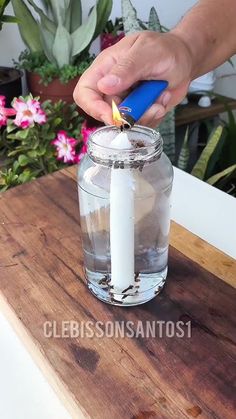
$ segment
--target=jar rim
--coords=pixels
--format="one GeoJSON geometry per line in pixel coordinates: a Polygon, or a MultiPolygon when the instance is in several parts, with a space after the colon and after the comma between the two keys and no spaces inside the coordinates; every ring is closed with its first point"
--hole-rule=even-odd
{"type": "Polygon", "coordinates": [[[155,130],[151,128],[139,125],[134,125],[132,128],[132,135],[136,133],[152,140],[151,142],[143,146],[135,148],[125,148],[119,149],[104,145],[96,142],[96,138],[100,132],[104,132],[104,134],[109,131],[115,131],[119,134],[119,131],[117,127],[113,125],[99,128],[90,135],[88,142],[88,153],[93,160],[99,159],[101,163],[115,161],[119,160],[124,162],[140,160],[146,161],[151,160],[155,160],[160,157],[163,150],[163,141],[160,133],[155,130]]]}

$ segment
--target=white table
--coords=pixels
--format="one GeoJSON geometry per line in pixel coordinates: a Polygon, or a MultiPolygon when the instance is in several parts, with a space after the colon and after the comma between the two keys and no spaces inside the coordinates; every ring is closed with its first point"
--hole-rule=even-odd
{"type": "MultiPolygon", "coordinates": [[[[21,342],[4,316],[0,313],[0,419],[71,419],[71,417],[45,379],[41,372],[33,361],[21,342]]],[[[173,192],[172,219],[192,232],[232,257],[236,258],[236,199],[175,168],[175,175],[173,192]]]]}

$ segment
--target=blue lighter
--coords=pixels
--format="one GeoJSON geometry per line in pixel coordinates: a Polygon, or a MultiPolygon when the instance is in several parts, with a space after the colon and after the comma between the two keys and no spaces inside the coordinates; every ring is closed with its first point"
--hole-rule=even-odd
{"type": "Polygon", "coordinates": [[[167,87],[169,82],[162,80],[151,80],[149,81],[144,81],[139,84],[122,102],[118,107],[124,122],[124,128],[131,128],[141,117],[146,111],[158,98],[167,87]]]}

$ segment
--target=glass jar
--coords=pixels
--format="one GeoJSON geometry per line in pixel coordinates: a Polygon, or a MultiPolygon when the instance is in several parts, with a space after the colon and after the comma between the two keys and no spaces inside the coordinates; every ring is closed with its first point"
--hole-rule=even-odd
{"type": "Polygon", "coordinates": [[[90,136],[88,144],[88,153],[78,167],[78,186],[81,226],[85,269],[88,287],[94,295],[101,300],[115,305],[130,306],[144,303],[155,297],[162,289],[166,281],[168,261],[168,239],[170,223],[170,200],[173,178],[173,168],[168,158],[163,152],[163,142],[159,133],[146,127],[136,126],[122,134],[118,128],[113,126],[100,128],[90,136]]]}

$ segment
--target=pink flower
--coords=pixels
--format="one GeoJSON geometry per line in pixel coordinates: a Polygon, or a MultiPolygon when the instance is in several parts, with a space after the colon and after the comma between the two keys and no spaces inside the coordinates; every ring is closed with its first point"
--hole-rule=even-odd
{"type": "Polygon", "coordinates": [[[76,147],[78,143],[78,142],[75,138],[71,137],[69,137],[67,133],[64,131],[59,131],[55,140],[54,140],[50,143],[56,147],[57,155],[57,160],[61,160],[65,163],[79,163],[87,152],[87,145],[84,141],[82,148],[81,148],[79,153],[76,153],[76,147]]]}
{"type": "Polygon", "coordinates": [[[79,153],[79,154],[76,155],[74,161],[74,163],[79,163],[86,154],[87,152],[87,144],[84,144],[81,149],[79,153]]]}
{"type": "Polygon", "coordinates": [[[23,129],[34,126],[34,123],[37,123],[41,125],[45,123],[46,121],[46,115],[44,111],[42,109],[38,100],[32,98],[32,97],[25,98],[27,99],[19,98],[15,99],[13,103],[13,108],[15,109],[16,113],[16,117],[14,121],[15,125],[22,128],[23,129]]]}
{"type": "Polygon", "coordinates": [[[1,107],[5,107],[5,103],[6,99],[5,96],[1,95],[0,96],[0,105],[1,107]]]}
{"type": "Polygon", "coordinates": [[[88,142],[89,136],[99,127],[88,127],[86,121],[84,121],[81,128],[81,134],[83,138],[83,142],[86,144],[88,142]]]}
{"type": "Polygon", "coordinates": [[[50,143],[55,146],[57,151],[57,159],[61,160],[65,163],[72,163],[76,162],[76,157],[77,159],[75,148],[77,141],[73,138],[68,136],[66,132],[64,131],[59,131],[55,140],[54,140],[50,143]]]}
{"type": "Polygon", "coordinates": [[[12,116],[16,114],[15,109],[5,108],[5,96],[0,95],[0,127],[3,126],[7,125],[7,118],[8,116],[12,116]]]}

